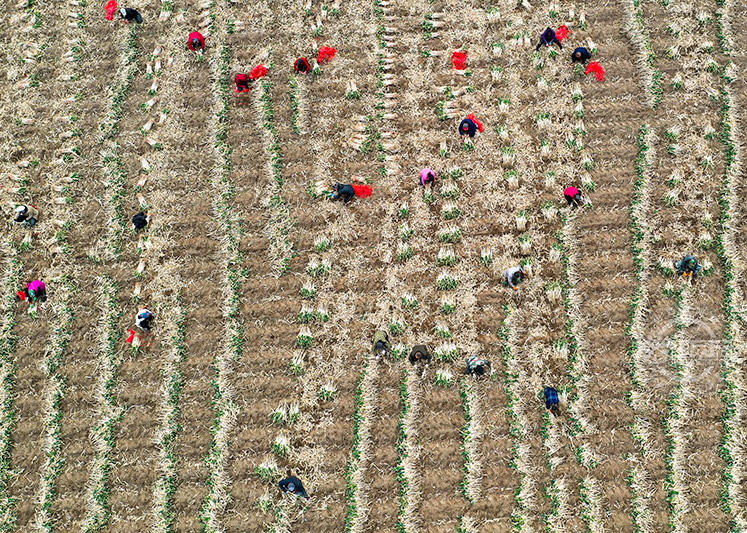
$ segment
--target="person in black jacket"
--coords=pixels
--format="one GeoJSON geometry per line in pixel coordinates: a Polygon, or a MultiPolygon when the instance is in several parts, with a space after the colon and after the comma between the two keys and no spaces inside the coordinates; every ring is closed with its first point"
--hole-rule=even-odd
{"type": "Polygon", "coordinates": [[[412,350],[409,356],[409,360],[412,365],[414,365],[419,362],[427,365],[430,361],[431,357],[425,345],[416,345],[412,350]]]}
{"type": "Polygon", "coordinates": [[[139,24],[143,22],[141,14],[135,9],[131,8],[121,8],[120,13],[124,23],[128,24],[133,20],[139,24]]]}
{"type": "Polygon", "coordinates": [[[143,212],[139,212],[132,217],[132,223],[136,230],[140,230],[146,227],[148,223],[147,215],[143,212]]]}
{"type": "Polygon", "coordinates": [[[306,499],[310,499],[307,493],[302,484],[301,480],[296,477],[292,476],[288,476],[280,481],[278,485],[283,493],[293,494],[306,499]]]}
{"type": "Polygon", "coordinates": [[[355,191],[352,185],[347,184],[335,183],[333,187],[333,194],[331,197],[332,200],[338,200],[342,199],[345,204],[349,203],[355,195],[355,191]]]}
{"type": "Polygon", "coordinates": [[[573,51],[572,56],[572,63],[580,63],[585,64],[592,57],[590,52],[584,47],[578,47],[573,51]]]}

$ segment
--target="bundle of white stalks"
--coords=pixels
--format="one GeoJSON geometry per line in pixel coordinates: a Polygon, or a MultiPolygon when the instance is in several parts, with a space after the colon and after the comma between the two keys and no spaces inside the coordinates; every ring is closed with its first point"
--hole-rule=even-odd
{"type": "Polygon", "coordinates": [[[33,125],[34,123],[34,119],[32,118],[21,118],[17,120],[24,125],[33,125]]]}
{"type": "Polygon", "coordinates": [[[152,167],[143,154],[139,159],[140,160],[143,171],[148,172],[150,171],[152,167]]]}
{"type": "Polygon", "coordinates": [[[519,231],[525,231],[526,229],[527,223],[527,219],[525,215],[521,214],[517,216],[516,215],[515,220],[518,232],[519,231]]]}
{"type": "Polygon", "coordinates": [[[147,110],[151,108],[157,103],[158,103],[158,98],[152,98],[144,103],[142,106],[145,110],[147,110]]]}

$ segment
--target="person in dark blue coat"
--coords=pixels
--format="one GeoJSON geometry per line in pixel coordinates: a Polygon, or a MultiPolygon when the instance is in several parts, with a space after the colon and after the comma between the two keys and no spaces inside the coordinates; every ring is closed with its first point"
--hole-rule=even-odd
{"type": "Polygon", "coordinates": [[[585,64],[592,57],[590,53],[587,48],[583,47],[578,47],[573,51],[572,56],[572,63],[580,63],[585,64]]]}
{"type": "Polygon", "coordinates": [[[473,138],[477,130],[477,126],[474,121],[468,118],[466,118],[460,123],[459,130],[460,135],[463,139],[466,135],[473,138]]]}
{"type": "Polygon", "coordinates": [[[551,387],[544,387],[544,396],[546,409],[548,409],[553,415],[557,416],[559,413],[559,397],[558,392],[555,388],[551,387]]]}
{"type": "Polygon", "coordinates": [[[282,480],[278,483],[280,490],[284,493],[293,494],[299,497],[304,498],[308,500],[310,498],[303,486],[301,480],[293,476],[289,476],[282,480]]]}

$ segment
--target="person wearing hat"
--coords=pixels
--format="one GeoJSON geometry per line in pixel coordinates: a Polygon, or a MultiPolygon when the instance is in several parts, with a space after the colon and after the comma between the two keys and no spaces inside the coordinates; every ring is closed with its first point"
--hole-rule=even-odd
{"type": "Polygon", "coordinates": [[[699,263],[696,257],[691,255],[686,255],[682,260],[675,262],[675,267],[677,270],[678,275],[682,276],[683,278],[692,280],[696,278],[699,273],[701,272],[703,267],[699,263]]]}
{"type": "Polygon", "coordinates": [[[425,345],[418,345],[414,346],[409,356],[409,362],[414,365],[420,362],[426,365],[429,364],[431,357],[425,345]]]}
{"type": "Polygon", "coordinates": [[[140,310],[136,316],[135,325],[139,328],[144,331],[150,331],[152,323],[155,318],[152,312],[144,308],[140,310]]]}
{"type": "Polygon", "coordinates": [[[120,14],[122,19],[125,24],[129,24],[133,20],[139,24],[143,22],[142,16],[136,9],[130,8],[120,8],[120,14]]]}
{"type": "Polygon", "coordinates": [[[301,480],[294,476],[290,476],[283,479],[278,483],[280,489],[283,493],[292,494],[304,498],[308,500],[310,498],[303,486],[301,480]]]}
{"type": "Polygon", "coordinates": [[[252,81],[247,74],[243,73],[239,73],[234,77],[235,85],[235,91],[238,93],[249,92],[250,90],[249,85],[252,81]]]}
{"type": "Polygon", "coordinates": [[[374,335],[373,342],[373,351],[374,355],[379,356],[385,356],[390,350],[390,344],[387,331],[382,330],[377,330],[374,335]]]}
{"type": "Polygon", "coordinates": [[[466,135],[468,137],[473,138],[478,129],[476,124],[473,120],[469,118],[465,118],[460,124],[459,129],[460,136],[464,139],[466,135]]]}
{"type": "Polygon", "coordinates": [[[299,57],[294,64],[294,68],[297,73],[304,74],[311,70],[309,63],[305,57],[299,57]]]}
{"type": "Polygon", "coordinates": [[[471,355],[466,361],[466,374],[473,375],[481,376],[485,374],[485,372],[490,370],[491,363],[488,361],[483,359],[476,355],[471,355]]]}
{"type": "Polygon", "coordinates": [[[39,211],[33,206],[29,204],[24,204],[16,207],[15,211],[15,215],[14,222],[19,223],[23,223],[28,226],[34,226],[36,223],[39,215],[39,211]]]}
{"type": "Polygon", "coordinates": [[[200,32],[194,31],[189,34],[187,44],[189,49],[193,51],[202,51],[205,46],[205,39],[200,32]]]}

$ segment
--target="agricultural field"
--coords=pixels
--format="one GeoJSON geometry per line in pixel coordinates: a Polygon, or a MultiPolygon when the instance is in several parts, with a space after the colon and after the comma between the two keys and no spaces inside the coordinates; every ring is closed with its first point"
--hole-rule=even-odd
{"type": "Polygon", "coordinates": [[[105,20],[104,2],[13,0],[3,9],[3,145],[0,197],[4,221],[19,204],[34,204],[42,213],[35,227],[4,223],[0,247],[0,532],[174,532],[747,532],[747,280],[747,186],[743,165],[747,8],[731,0],[588,0],[462,0],[137,0],[143,24],[105,20]],[[374,195],[345,204],[325,198],[333,182],[371,184],[374,195]],[[570,62],[570,51],[585,45],[607,71],[603,83],[570,62]],[[233,76],[263,62],[270,70],[244,97],[234,95],[233,76]],[[337,48],[337,57],[304,76],[291,68],[297,56],[314,58],[322,45],[337,48]],[[15,293],[34,278],[46,282],[49,298],[33,311],[15,293]],[[125,340],[143,306],[155,312],[155,325],[139,346],[125,340]],[[692,284],[676,276],[673,263],[688,253],[698,256],[704,271],[692,284]],[[545,27],[570,27],[563,49],[534,47],[545,27]],[[471,112],[486,125],[473,144],[461,142],[456,127],[471,112]],[[303,479],[310,501],[282,494],[276,483],[290,473],[303,479]],[[570,184],[582,188],[592,204],[571,211],[561,193],[570,184]],[[373,357],[370,342],[378,329],[388,330],[393,348],[385,358],[373,357]],[[474,354],[493,362],[489,376],[466,376],[464,360],[474,354]],[[505,269],[521,264],[530,275],[516,292],[503,285],[505,269]],[[550,415],[539,395],[547,384],[561,393],[561,416],[550,415]],[[427,367],[409,365],[409,349],[425,343],[434,357],[427,367]],[[187,35],[198,29],[208,40],[203,56],[186,49],[187,35]],[[437,182],[427,191],[417,181],[422,167],[435,169],[437,182]],[[148,211],[150,224],[137,233],[129,220],[137,211],[148,211]],[[451,57],[460,50],[468,53],[467,70],[454,70],[451,57]]]}

